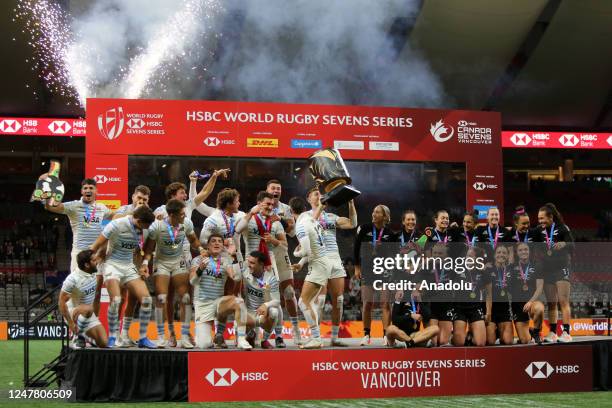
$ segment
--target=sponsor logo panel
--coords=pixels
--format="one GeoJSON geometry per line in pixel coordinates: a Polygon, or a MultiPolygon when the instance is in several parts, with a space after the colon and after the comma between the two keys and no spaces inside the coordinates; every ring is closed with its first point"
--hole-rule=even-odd
{"type": "Polygon", "coordinates": [[[247,138],[247,147],[250,148],[278,148],[279,146],[279,140],[274,138],[247,138]]]}
{"type": "Polygon", "coordinates": [[[322,142],[321,140],[301,139],[292,139],[291,142],[291,148],[296,149],[320,149],[322,146],[322,142]]]}
{"type": "Polygon", "coordinates": [[[399,151],[400,149],[399,142],[394,142],[374,141],[370,141],[369,144],[369,150],[376,151],[399,151]]]}
{"type": "Polygon", "coordinates": [[[365,146],[363,141],[351,141],[339,140],[335,140],[334,143],[334,148],[340,150],[364,150],[364,146],[365,146]]]}

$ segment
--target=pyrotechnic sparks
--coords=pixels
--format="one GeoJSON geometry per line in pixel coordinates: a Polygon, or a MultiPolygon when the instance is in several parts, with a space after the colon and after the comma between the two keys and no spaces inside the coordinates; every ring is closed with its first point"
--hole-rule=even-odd
{"type": "Polygon", "coordinates": [[[73,26],[83,31],[88,25],[74,24],[75,20],[56,3],[49,0],[20,0],[15,11],[16,17],[25,21],[26,30],[31,38],[29,45],[35,49],[36,60],[32,69],[37,71],[52,92],[68,96],[84,107],[87,98],[99,95],[110,97],[136,98],[144,96],[153,96],[158,92],[165,93],[172,74],[192,67],[194,61],[200,61],[205,51],[203,37],[217,36],[209,30],[213,25],[213,21],[223,9],[217,0],[184,0],[175,12],[159,25],[159,29],[151,31],[152,35],[139,44],[131,44],[132,49],[116,50],[93,41],[82,32],[74,32],[73,26]],[[114,67],[102,66],[102,55],[108,55],[109,51],[126,56],[123,63],[117,62],[114,67]],[[135,49],[141,51],[128,59],[135,49]]]}

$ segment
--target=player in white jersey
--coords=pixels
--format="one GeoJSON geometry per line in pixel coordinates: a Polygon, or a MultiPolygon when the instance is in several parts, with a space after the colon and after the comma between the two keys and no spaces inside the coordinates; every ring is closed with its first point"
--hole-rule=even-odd
{"type": "MultiPolygon", "coordinates": [[[[243,234],[246,244],[246,254],[256,250],[262,252],[266,257],[266,261],[265,268],[272,269],[281,282],[281,289],[283,285],[277,269],[278,262],[275,261],[274,247],[281,246],[287,248],[287,241],[283,227],[279,221],[273,221],[273,196],[269,193],[265,191],[260,191],[257,196],[257,203],[246,216],[241,219],[236,228],[236,231],[243,234]]],[[[293,314],[288,310],[293,328],[294,340],[299,343],[300,339],[297,312],[293,314]]],[[[286,303],[291,301],[295,302],[295,293],[292,285],[286,287],[283,293],[286,303]]],[[[280,348],[285,347],[281,332],[276,334],[276,346],[280,348]]]]}
{"type": "Polygon", "coordinates": [[[323,211],[319,214],[316,209],[322,208],[321,203],[321,195],[318,188],[312,188],[307,195],[307,199],[311,207],[310,212],[319,223],[322,228],[324,241],[332,267],[331,277],[326,287],[323,288],[318,296],[317,302],[319,310],[319,316],[322,316],[323,307],[325,303],[327,288],[329,288],[331,298],[332,310],[331,314],[332,320],[332,329],[331,346],[345,347],[349,345],[339,340],[338,336],[339,332],[339,325],[341,321],[343,310],[345,280],[346,274],[339,252],[336,235],[336,229],[352,229],[357,227],[357,215],[353,200],[349,201],[348,205],[349,211],[349,217],[340,217],[335,214],[323,211]]]}
{"type": "MultiPolygon", "coordinates": [[[[191,264],[190,282],[196,288],[194,301],[196,330],[196,348],[213,348],[212,333],[213,324],[215,319],[225,322],[230,315],[234,315],[239,348],[249,351],[252,347],[246,340],[246,330],[247,312],[243,299],[232,295],[224,296],[225,283],[228,277],[235,281],[241,279],[239,263],[231,264],[227,257],[222,257],[223,247],[223,236],[213,233],[209,238],[207,246],[207,256],[198,255],[191,264]]],[[[235,256],[235,248],[232,244],[229,249],[231,254],[235,256]]]]}
{"type": "MultiPolygon", "coordinates": [[[[300,294],[299,306],[312,332],[312,338],[301,347],[305,348],[321,348],[323,344],[320,335],[319,319],[316,302],[316,298],[322,287],[326,285],[331,276],[332,265],[327,255],[327,250],[325,246],[322,229],[318,221],[314,220],[308,211],[306,201],[300,197],[294,197],[289,202],[293,216],[296,221],[296,235],[299,241],[299,246],[294,250],[294,255],[301,258],[299,265],[308,264],[308,271],[300,294]]],[[[321,208],[316,210],[320,212],[321,208]]]]}
{"type": "MultiPolygon", "coordinates": [[[[71,272],[77,270],[76,256],[81,250],[88,249],[95,241],[103,230],[103,221],[112,218],[112,212],[104,204],[96,202],[97,188],[95,179],[87,178],[81,182],[81,199],[58,204],[57,206],[51,206],[47,200],[45,203],[45,209],[54,213],[68,215],[73,236],[70,270],[71,272]]],[[[98,271],[97,278],[97,291],[93,306],[96,313],[99,313],[100,295],[103,283],[102,271],[98,271]]]]}
{"type": "MultiPolygon", "coordinates": [[[[214,209],[203,202],[212,193],[218,177],[227,175],[229,169],[215,170],[205,185],[199,193],[195,195],[198,178],[195,171],[189,175],[190,181],[190,188],[188,197],[186,186],[182,183],[178,182],[174,182],[168,185],[165,190],[165,195],[167,200],[176,199],[183,201],[186,205],[185,211],[187,219],[191,220],[193,210],[195,209],[199,212],[207,217],[211,215],[214,209]]],[[[175,347],[177,344],[174,329],[174,294],[175,290],[171,283],[168,290],[167,303],[167,318],[170,335],[168,342],[169,347],[175,347]]],[[[183,247],[183,254],[184,260],[188,269],[192,258],[187,240],[183,247]]],[[[164,205],[155,209],[154,213],[157,219],[162,220],[168,216],[164,205]]]]}
{"type": "MultiPolygon", "coordinates": [[[[240,219],[244,217],[245,213],[239,210],[240,202],[239,200],[240,196],[238,191],[234,189],[226,188],[217,193],[217,208],[212,215],[207,218],[204,223],[201,231],[200,238],[200,242],[207,242],[209,237],[213,234],[220,234],[224,239],[224,249],[222,256],[229,256],[227,249],[231,244],[238,248],[236,255],[239,262],[243,261],[242,254],[240,251],[240,236],[236,231],[236,227],[240,219]]],[[[216,346],[226,348],[223,334],[226,326],[225,322],[216,321],[216,332],[214,340],[216,346]]],[[[240,294],[240,282],[229,281],[225,294],[232,294],[236,296],[240,294]]]]}
{"type": "Polygon", "coordinates": [[[166,207],[168,217],[163,220],[157,220],[150,226],[147,240],[145,246],[145,254],[143,264],[147,266],[155,249],[154,281],[156,297],[155,312],[155,318],[158,334],[158,345],[162,348],[167,346],[167,342],[164,338],[164,313],[169,285],[171,280],[181,303],[180,311],[182,322],[181,339],[178,343],[179,347],[190,349],[194,347],[190,341],[191,307],[191,297],[189,291],[189,274],[183,255],[183,243],[188,241],[192,249],[205,252],[195,233],[192,221],[185,218],[185,202],[176,199],[168,200],[166,207]]]}
{"type": "MultiPolygon", "coordinates": [[[[274,247],[274,257],[280,285],[280,290],[283,295],[285,302],[285,306],[292,322],[297,322],[298,317],[297,308],[297,301],[294,288],[293,271],[287,247],[282,246],[274,247]]],[[[292,216],[290,207],[286,204],[280,201],[282,193],[282,186],[280,180],[272,179],[267,182],[266,188],[266,192],[272,194],[274,201],[272,209],[273,214],[278,217],[285,231],[286,235],[291,236],[295,236],[294,228],[295,222],[292,216]]],[[[282,336],[283,322],[281,320],[275,330],[277,347],[283,347],[282,336]]],[[[294,339],[298,345],[300,341],[299,330],[296,323],[293,327],[294,329],[294,339]]]]}
{"type": "Polygon", "coordinates": [[[249,314],[247,325],[250,329],[246,339],[254,348],[258,328],[263,328],[263,335],[260,345],[262,349],[271,349],[275,347],[268,340],[272,329],[276,326],[278,321],[282,319],[282,310],[280,302],[279,282],[272,270],[265,270],[264,266],[265,260],[265,255],[258,251],[253,251],[249,255],[243,269],[242,275],[243,287],[243,297],[246,301],[247,310],[249,314]]]}
{"type": "Polygon", "coordinates": [[[76,348],[85,348],[85,341],[84,334],[93,339],[98,347],[106,347],[108,338],[105,331],[98,318],[93,310],[93,303],[95,295],[96,285],[96,263],[91,250],[83,250],[77,254],[77,270],[71,272],[63,282],[58,302],[59,309],[73,334],[77,334],[77,341],[73,343],[76,348]]]}
{"type": "Polygon", "coordinates": [[[139,317],[140,327],[138,346],[142,348],[157,348],[157,346],[147,338],[147,329],[150,318],[152,306],[152,299],[143,278],[149,277],[148,265],[142,263],[138,269],[134,261],[134,251],[137,250],[136,259],[137,264],[144,256],[144,245],[149,227],[155,218],[149,207],[141,206],[135,210],[132,215],[111,221],[104,229],[102,233],[91,247],[94,252],[106,250],[104,278],[111,302],[108,311],[109,338],[108,347],[113,347],[118,336],[120,296],[122,286],[127,286],[130,294],[136,297],[141,304],[139,317]]]}
{"type": "MultiPolygon", "coordinates": [[[[127,348],[137,346],[137,343],[129,337],[129,332],[133,318],[135,308],[137,301],[132,295],[131,297],[125,287],[122,291],[122,302],[119,308],[120,311],[123,311],[123,315],[121,318],[121,329],[119,337],[116,343],[117,347],[127,348]]],[[[144,185],[138,185],[135,188],[131,198],[131,204],[127,204],[120,207],[114,212],[113,219],[124,217],[128,215],[132,215],[135,210],[140,206],[148,206],[149,199],[151,193],[149,188],[144,185]]],[[[99,291],[96,294],[99,303],[99,291]]]]}

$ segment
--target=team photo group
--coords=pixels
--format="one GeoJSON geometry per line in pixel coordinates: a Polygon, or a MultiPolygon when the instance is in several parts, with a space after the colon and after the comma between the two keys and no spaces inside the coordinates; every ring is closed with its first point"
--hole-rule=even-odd
{"type": "Polygon", "coordinates": [[[548,203],[537,209],[537,219],[531,219],[525,207],[517,207],[510,222],[502,226],[500,210],[492,206],[481,221],[477,213],[466,212],[462,219],[451,219],[445,209],[431,208],[433,219],[419,218],[414,210],[394,208],[393,213],[401,214],[401,231],[391,230],[391,210],[384,204],[375,205],[368,219],[358,219],[359,197],[342,206],[346,217],[337,215],[321,202],[324,192],[318,188],[304,189],[303,194],[281,202],[283,181],[273,179],[262,185],[254,203],[243,203],[238,190],[224,187],[214,196],[216,181],[229,177],[229,169],[219,169],[204,176],[197,172],[189,174],[189,186],[177,181],[165,186],[165,203],[157,207],[150,202],[151,189],[143,184],[134,188],[130,203],[113,211],[96,199],[96,180],[86,179],[81,182],[81,199],[62,203],[45,200],[45,210],[68,217],[73,234],[70,273],[63,283],[59,299],[60,310],[73,335],[71,347],[220,349],[235,348],[242,350],[284,348],[283,329],[286,320],[291,323],[291,345],[306,349],[372,345],[399,348],[420,347],[570,342],[570,274],[573,244],[572,234],[554,204],[548,203]],[[338,229],[353,234],[354,279],[360,280],[363,338],[357,344],[340,337],[347,274],[337,242],[338,229]],[[374,270],[375,257],[393,257],[398,254],[407,258],[482,260],[459,270],[440,265],[374,270]],[[331,339],[323,341],[320,326],[326,299],[331,301],[331,339]],[[423,290],[423,281],[442,287],[449,282],[464,282],[467,290],[423,290]],[[372,310],[381,310],[383,338],[373,338],[372,310]],[[103,287],[108,294],[107,330],[99,320],[103,287]],[[415,290],[389,290],[389,282],[417,282],[415,290]],[[140,323],[137,342],[129,334],[132,322],[140,323]],[[202,225],[194,225],[192,214],[194,210],[206,217],[202,225]],[[234,326],[235,342],[224,337],[228,323],[234,326]],[[550,331],[547,336],[540,337],[546,311],[550,331]],[[174,316],[180,316],[180,337],[175,334],[174,316]],[[560,309],[563,324],[558,337],[556,333],[560,309]],[[147,329],[154,319],[157,336],[147,329]],[[207,183],[198,191],[197,182],[205,177],[207,183]],[[299,321],[305,321],[309,329],[300,331],[299,321]],[[305,276],[299,285],[293,276],[305,276]]]}

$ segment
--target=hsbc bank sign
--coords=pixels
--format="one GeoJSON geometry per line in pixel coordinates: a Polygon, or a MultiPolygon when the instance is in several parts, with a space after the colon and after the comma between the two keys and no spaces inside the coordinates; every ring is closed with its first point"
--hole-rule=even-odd
{"type": "Polygon", "coordinates": [[[231,386],[238,381],[269,381],[269,372],[246,372],[239,375],[238,373],[231,368],[212,368],[204,378],[213,386],[216,387],[227,387],[231,386]]]}
{"type": "Polygon", "coordinates": [[[108,182],[121,182],[123,178],[119,177],[109,177],[105,175],[97,175],[93,177],[97,184],[104,184],[108,182]]]}
{"type": "Polygon", "coordinates": [[[558,365],[553,367],[549,362],[545,361],[539,361],[535,362],[531,362],[525,369],[526,374],[533,379],[547,379],[554,374],[580,374],[580,366],[576,364],[572,365],[558,365]]]}
{"type": "Polygon", "coordinates": [[[236,141],[232,139],[221,139],[215,136],[209,136],[204,138],[203,143],[205,145],[209,147],[216,147],[220,145],[235,145],[236,141]]]}

